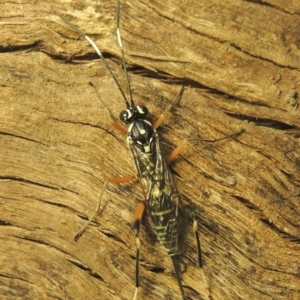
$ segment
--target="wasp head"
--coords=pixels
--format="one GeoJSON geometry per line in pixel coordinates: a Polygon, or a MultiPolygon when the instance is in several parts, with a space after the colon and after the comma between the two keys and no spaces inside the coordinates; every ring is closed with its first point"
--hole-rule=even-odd
{"type": "Polygon", "coordinates": [[[123,122],[127,124],[129,124],[133,122],[135,120],[141,119],[145,119],[147,117],[148,111],[147,107],[143,105],[139,105],[137,106],[133,106],[124,110],[120,113],[119,119],[123,122]]]}

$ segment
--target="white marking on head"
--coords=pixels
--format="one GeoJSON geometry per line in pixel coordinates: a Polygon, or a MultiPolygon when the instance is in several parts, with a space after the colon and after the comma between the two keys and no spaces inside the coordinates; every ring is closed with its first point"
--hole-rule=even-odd
{"type": "Polygon", "coordinates": [[[139,105],[136,107],[139,113],[144,114],[144,111],[139,105]]]}
{"type": "Polygon", "coordinates": [[[132,113],[130,109],[126,109],[126,112],[128,112],[128,114],[127,118],[131,118],[132,117],[132,113]]]}

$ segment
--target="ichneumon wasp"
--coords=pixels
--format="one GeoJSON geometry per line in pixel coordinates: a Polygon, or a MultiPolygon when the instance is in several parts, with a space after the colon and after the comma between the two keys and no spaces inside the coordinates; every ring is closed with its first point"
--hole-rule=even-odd
{"type": "MultiPolygon", "coordinates": [[[[136,167],[137,175],[109,179],[104,183],[97,208],[93,216],[89,218],[88,222],[74,238],[77,241],[100,210],[102,197],[108,182],[113,183],[120,183],[132,180],[138,177],[141,183],[145,199],[140,202],[135,213],[133,226],[136,242],[136,284],[133,300],[138,299],[138,290],[140,286],[140,245],[139,234],[142,217],[146,207],[156,235],[164,246],[172,261],[182,300],[186,299],[185,293],[182,284],[178,265],[176,259],[184,250],[186,238],[186,224],[185,209],[192,208],[194,219],[193,224],[193,228],[197,245],[197,265],[202,273],[203,283],[207,291],[206,297],[211,299],[210,291],[205,279],[201,254],[200,242],[195,215],[195,211],[189,203],[183,200],[177,189],[168,164],[175,159],[180,153],[188,140],[185,140],[165,159],[160,148],[160,143],[158,134],[156,130],[161,124],[165,118],[165,114],[170,110],[173,104],[169,106],[153,125],[147,120],[148,108],[143,105],[136,105],[133,99],[126,66],[119,25],[120,21],[120,1],[118,1],[117,18],[117,37],[122,57],[122,61],[130,100],[128,101],[116,77],[99,49],[91,39],[77,27],[61,16],[60,17],[63,21],[74,29],[88,41],[102,60],[109,71],[122,95],[126,105],[126,109],[121,112],[119,117],[120,121],[128,125],[128,129],[126,129],[111,119],[113,126],[123,133],[127,134],[127,143],[130,150],[136,167]]],[[[240,134],[243,130],[228,136],[213,140],[201,140],[204,141],[214,142],[240,134]]],[[[174,102],[176,104],[183,92],[183,86],[174,102]]]]}

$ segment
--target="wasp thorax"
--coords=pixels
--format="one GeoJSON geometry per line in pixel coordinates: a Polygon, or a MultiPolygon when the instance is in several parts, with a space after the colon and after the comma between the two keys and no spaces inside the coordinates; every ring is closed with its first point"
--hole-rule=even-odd
{"type": "Polygon", "coordinates": [[[133,144],[134,143],[142,152],[147,153],[153,151],[153,143],[154,133],[155,131],[149,121],[141,119],[140,119],[133,122],[132,123],[128,129],[128,139],[129,143],[133,144]]]}
{"type": "Polygon", "coordinates": [[[127,124],[128,124],[134,121],[135,120],[141,119],[145,119],[147,117],[148,111],[147,107],[143,105],[137,105],[139,106],[134,106],[125,110],[124,110],[121,112],[119,117],[121,121],[127,124]]]}

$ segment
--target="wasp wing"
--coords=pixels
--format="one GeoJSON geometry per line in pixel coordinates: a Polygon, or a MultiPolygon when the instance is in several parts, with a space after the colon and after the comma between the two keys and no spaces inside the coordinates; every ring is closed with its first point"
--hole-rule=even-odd
{"type": "Polygon", "coordinates": [[[155,233],[170,255],[175,255],[179,254],[183,251],[185,243],[185,219],[183,213],[180,197],[175,184],[173,180],[171,172],[161,152],[159,140],[157,133],[155,131],[150,149],[152,150],[147,153],[143,152],[134,144],[129,145],[135,164],[145,195],[147,207],[155,233]]]}

